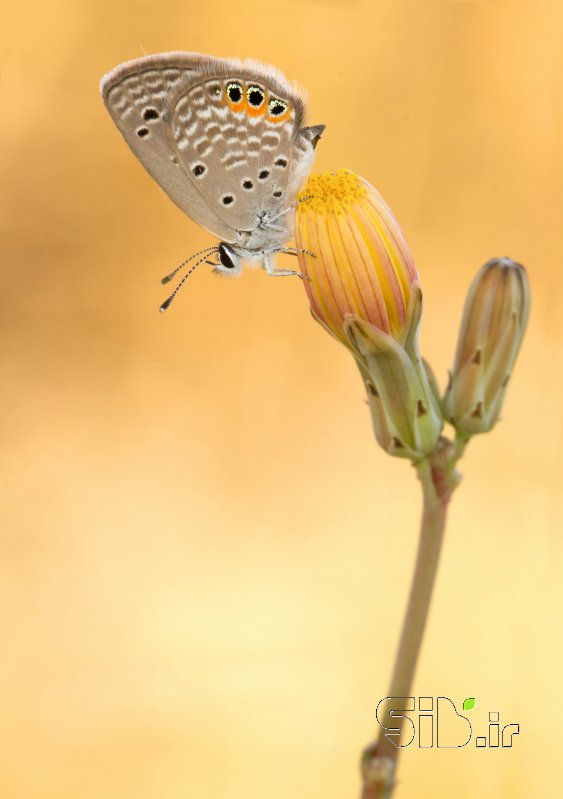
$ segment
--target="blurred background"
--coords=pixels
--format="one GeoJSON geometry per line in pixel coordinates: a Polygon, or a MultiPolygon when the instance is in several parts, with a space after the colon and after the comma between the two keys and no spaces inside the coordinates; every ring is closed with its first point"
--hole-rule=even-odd
{"type": "Polygon", "coordinates": [[[360,380],[352,359],[311,320],[301,282],[248,271],[238,280],[218,279],[201,267],[165,316],[157,311],[167,292],[158,279],[211,239],[172,204],[131,155],[99,99],[100,77],[122,61],[149,53],[180,49],[270,61],[306,87],[310,122],[328,125],[317,151],[316,170],[353,169],[371,181],[391,205],[408,239],[426,291],[423,350],[444,384],[467,287],[477,269],[492,256],[510,256],[528,266],[534,296],[530,326],[498,428],[472,442],[462,465],[466,478],[455,497],[432,612],[414,690],[418,696],[475,697],[474,734],[486,734],[488,710],[522,726],[512,749],[406,750],[396,799],[554,797],[561,794],[561,611],[563,387],[561,278],[563,13],[558,2],[413,0],[255,2],[114,0],[5,0],[1,50],[2,131],[1,295],[2,507],[0,571],[0,794],[10,799],[143,799],[282,797],[337,799],[358,796],[358,754],[375,732],[374,708],[386,691],[414,559],[420,504],[419,487],[409,464],[385,456],[375,445],[360,380]]]}

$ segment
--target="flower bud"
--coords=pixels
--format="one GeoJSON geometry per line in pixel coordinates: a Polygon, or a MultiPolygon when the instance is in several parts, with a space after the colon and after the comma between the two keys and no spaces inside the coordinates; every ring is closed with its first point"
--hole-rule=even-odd
{"type": "Polygon", "coordinates": [[[489,431],[498,420],[507,386],[526,326],[530,304],[530,293],[527,275],[523,266],[507,258],[490,260],[477,274],[467,295],[450,382],[444,399],[445,413],[462,438],[489,431]]]}
{"type": "Polygon", "coordinates": [[[443,422],[438,401],[433,392],[418,349],[418,334],[422,308],[422,297],[413,260],[397,222],[382,198],[368,182],[350,172],[343,171],[311,177],[303,191],[296,215],[296,241],[298,247],[310,252],[299,252],[300,267],[308,278],[305,284],[313,315],[330,333],[349,348],[355,356],[366,387],[375,434],[378,442],[388,453],[417,460],[432,452],[438,440],[443,422]]]}
{"type": "Polygon", "coordinates": [[[404,327],[413,283],[417,278],[413,260],[397,222],[378,192],[366,181],[351,172],[341,170],[335,174],[312,175],[300,196],[304,200],[298,207],[296,218],[296,246],[313,252],[315,257],[300,255],[301,268],[310,280],[304,282],[314,317],[345,345],[350,346],[345,330],[345,321],[349,315],[358,316],[389,335],[399,337],[404,327]]]}

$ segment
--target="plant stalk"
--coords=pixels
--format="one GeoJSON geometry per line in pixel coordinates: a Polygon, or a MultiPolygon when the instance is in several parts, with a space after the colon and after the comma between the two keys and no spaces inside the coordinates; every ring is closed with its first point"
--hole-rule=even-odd
{"type": "MultiPolygon", "coordinates": [[[[460,481],[454,466],[458,456],[449,441],[442,438],[436,452],[416,466],[423,493],[423,508],[417,556],[412,583],[388,694],[388,697],[409,697],[426,626],[444,535],[448,504],[453,490],[460,481]]],[[[386,736],[386,731],[382,728],[377,739],[364,750],[362,761],[363,786],[360,799],[390,799],[396,782],[397,761],[401,750],[398,745],[405,719],[401,717],[389,718],[388,711],[392,708],[398,709],[397,702],[382,702],[377,710],[378,719],[388,727],[400,730],[398,734],[386,736]]]]}

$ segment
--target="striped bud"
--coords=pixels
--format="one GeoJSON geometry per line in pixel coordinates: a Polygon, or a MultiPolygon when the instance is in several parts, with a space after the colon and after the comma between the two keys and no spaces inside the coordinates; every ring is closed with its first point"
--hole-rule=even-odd
{"type": "Polygon", "coordinates": [[[526,327],[530,305],[530,293],[527,275],[523,266],[507,258],[490,260],[477,274],[467,295],[450,382],[444,400],[445,413],[462,438],[489,431],[498,420],[507,387],[526,327]]]}

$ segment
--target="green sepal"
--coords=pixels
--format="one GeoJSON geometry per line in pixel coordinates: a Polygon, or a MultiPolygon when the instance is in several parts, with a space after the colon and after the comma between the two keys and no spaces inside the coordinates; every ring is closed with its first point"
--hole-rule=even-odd
{"type": "MultiPolygon", "coordinates": [[[[353,349],[361,356],[364,371],[375,391],[370,401],[370,407],[375,409],[374,427],[379,442],[388,441],[386,449],[391,454],[417,461],[435,449],[442,427],[442,417],[431,389],[421,358],[411,359],[402,345],[393,338],[364,320],[350,315],[346,321],[345,330],[353,349]]],[[[417,344],[414,334],[408,340],[413,355],[417,344]]],[[[415,322],[411,330],[416,331],[418,323],[413,315],[415,322]]]]}

